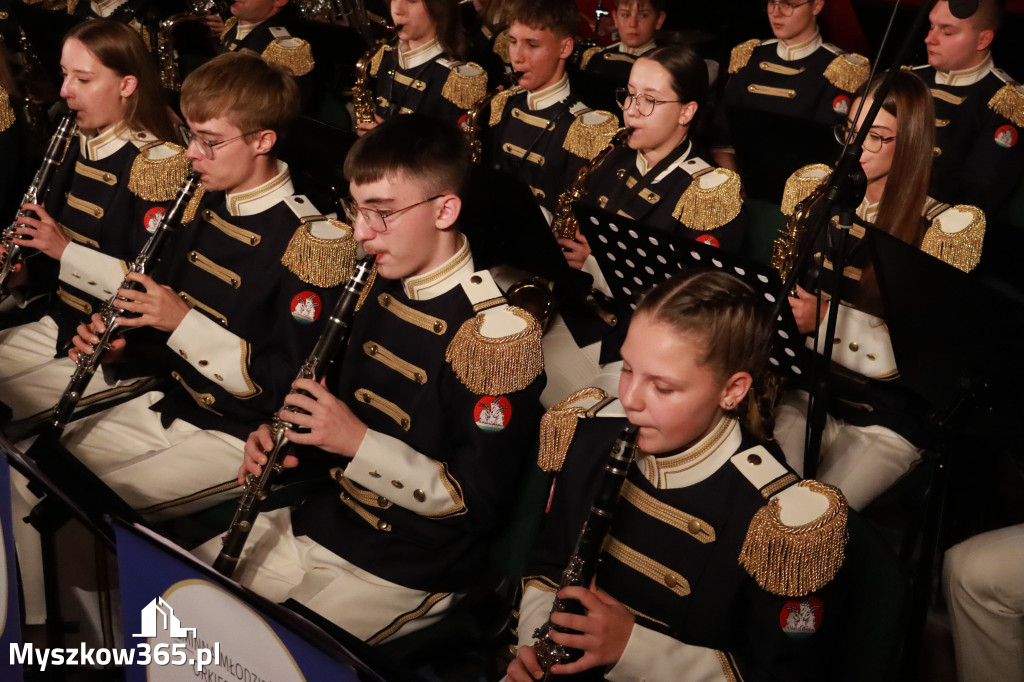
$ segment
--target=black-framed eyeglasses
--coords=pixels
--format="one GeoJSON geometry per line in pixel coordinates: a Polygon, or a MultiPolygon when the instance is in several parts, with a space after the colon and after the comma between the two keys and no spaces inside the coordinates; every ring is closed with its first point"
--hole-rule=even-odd
{"type": "Polygon", "coordinates": [[[206,159],[211,160],[214,158],[214,152],[215,148],[244,137],[259,132],[259,129],[254,130],[223,140],[212,142],[207,141],[192,131],[186,126],[180,124],[179,129],[187,149],[194,141],[206,159]]]}
{"type": "Polygon", "coordinates": [[[624,111],[628,110],[635,101],[638,114],[645,117],[651,115],[657,105],[668,103],[677,103],[681,100],[658,100],[646,94],[633,94],[623,87],[616,90],[616,100],[621,109],[624,111]]]}
{"type": "MultiPolygon", "coordinates": [[[[868,132],[863,143],[863,149],[870,152],[875,153],[879,152],[885,144],[893,142],[897,136],[892,136],[886,137],[874,132],[868,132]]],[[[837,124],[834,128],[835,139],[841,144],[845,145],[847,140],[851,140],[856,136],[858,131],[852,129],[849,124],[837,124]]]]}
{"type": "Polygon", "coordinates": [[[379,209],[361,206],[350,198],[342,199],[340,203],[351,226],[355,225],[360,216],[372,230],[379,233],[385,233],[388,228],[386,220],[398,214],[442,197],[444,192],[399,209],[379,209]]]}
{"type": "Polygon", "coordinates": [[[773,9],[779,14],[784,17],[788,17],[792,15],[795,9],[805,5],[810,4],[811,0],[808,0],[804,2],[796,3],[780,0],[763,0],[761,4],[765,13],[770,14],[773,9]]]}

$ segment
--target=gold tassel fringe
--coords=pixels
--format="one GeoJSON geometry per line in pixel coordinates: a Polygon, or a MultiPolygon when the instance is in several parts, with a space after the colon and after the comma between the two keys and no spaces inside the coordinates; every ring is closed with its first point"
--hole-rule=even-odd
{"type": "Polygon", "coordinates": [[[870,62],[864,57],[857,54],[842,54],[833,59],[823,74],[828,81],[836,87],[849,93],[854,93],[867,79],[870,73],[870,62]]]}
{"type": "Polygon", "coordinates": [[[15,113],[10,103],[10,94],[2,87],[0,87],[0,132],[8,130],[16,121],[15,113]]]}
{"type": "Polygon", "coordinates": [[[953,209],[971,213],[973,218],[969,226],[955,233],[942,232],[940,218],[933,220],[922,241],[921,250],[965,272],[970,272],[980,261],[986,227],[986,219],[984,213],[978,208],[968,205],[957,205],[953,209]]]}
{"type": "Polygon", "coordinates": [[[494,95],[491,101],[490,108],[490,115],[488,125],[492,127],[496,125],[500,122],[505,107],[509,99],[524,89],[517,85],[511,88],[501,91],[494,95]]]}
{"type": "Polygon", "coordinates": [[[181,224],[186,225],[193,221],[197,212],[199,206],[206,192],[205,188],[200,183],[194,192],[182,215],[181,224]]]}
{"type": "Polygon", "coordinates": [[[577,391],[554,405],[543,415],[540,422],[538,466],[545,472],[560,471],[564,463],[565,456],[574,436],[579,419],[586,415],[587,409],[572,404],[583,399],[594,398],[598,400],[604,400],[610,396],[600,388],[588,387],[577,391]]]}
{"type": "Polygon", "coordinates": [[[291,239],[281,259],[281,263],[304,282],[320,287],[332,287],[346,281],[352,276],[356,257],[356,246],[351,228],[343,222],[333,219],[315,216],[303,218],[300,225],[291,239]],[[344,231],[345,236],[327,240],[316,236],[311,233],[312,223],[325,220],[344,231]]]}
{"type": "Polygon", "coordinates": [[[827,181],[832,171],[831,167],[825,164],[812,164],[803,167],[794,172],[787,180],[785,186],[780,207],[783,214],[791,216],[796,209],[797,204],[809,196],[821,185],[827,181]],[[810,174],[811,171],[821,171],[825,173],[825,177],[816,177],[810,174]]]}
{"type": "Polygon", "coordinates": [[[758,39],[751,39],[734,47],[731,52],[728,73],[734,74],[746,66],[755,48],[762,42],[758,39]]]}
{"type": "Polygon", "coordinates": [[[168,143],[154,142],[141,149],[133,164],[129,179],[128,188],[137,196],[147,201],[158,202],[170,201],[174,198],[190,172],[191,165],[182,147],[168,143]],[[175,150],[175,154],[169,157],[160,159],[148,159],[147,152],[150,148],[163,144],[175,150]]]}
{"type": "Polygon", "coordinates": [[[287,39],[276,39],[267,46],[261,55],[262,59],[269,64],[281,66],[288,70],[295,77],[303,76],[311,72],[315,64],[310,45],[307,41],[294,37],[287,39]],[[284,45],[284,40],[294,40],[297,44],[293,46],[284,45]]]}
{"type": "Polygon", "coordinates": [[[493,45],[493,51],[507,64],[511,63],[510,50],[510,33],[508,29],[504,29],[495,39],[493,45]]]}
{"type": "Polygon", "coordinates": [[[601,122],[594,125],[587,125],[584,121],[585,114],[576,117],[569,129],[563,142],[564,149],[579,157],[591,160],[599,153],[609,145],[619,128],[618,119],[609,112],[595,111],[605,115],[605,119],[601,122]]]}
{"type": "Polygon", "coordinates": [[[514,334],[496,338],[486,337],[480,332],[486,313],[481,313],[463,323],[447,348],[446,357],[456,375],[469,390],[478,395],[501,395],[525,389],[543,370],[542,333],[540,325],[528,312],[514,306],[507,306],[507,310],[526,322],[526,328],[514,334]]]}
{"type": "Polygon", "coordinates": [[[378,74],[379,70],[384,54],[391,49],[389,45],[382,45],[373,56],[370,63],[369,72],[369,76],[376,77],[378,74]]]}
{"type": "Polygon", "coordinates": [[[726,224],[737,217],[742,207],[742,199],[740,194],[741,184],[740,177],[736,172],[722,168],[718,168],[711,172],[728,174],[729,178],[724,182],[707,190],[700,186],[699,177],[694,177],[677,204],[672,215],[688,228],[699,231],[710,231],[726,224]]]}
{"type": "Polygon", "coordinates": [[[754,515],[750,523],[745,541],[738,561],[763,589],[773,594],[792,597],[803,596],[820,589],[832,580],[844,561],[847,538],[847,504],[844,496],[837,488],[814,480],[806,480],[796,484],[828,497],[828,510],[817,519],[801,526],[791,527],[782,522],[780,516],[781,503],[778,498],[772,499],[754,515]]]}
{"type": "Polygon", "coordinates": [[[442,90],[442,96],[460,108],[468,110],[481,98],[487,94],[487,76],[485,71],[477,64],[469,61],[469,65],[475,67],[479,72],[475,75],[467,76],[460,74],[458,66],[452,68],[442,90]]]}
{"type": "Polygon", "coordinates": [[[1024,127],[1024,94],[1021,90],[1022,85],[1014,84],[1006,84],[996,93],[988,103],[988,107],[997,113],[1003,116],[1018,126],[1024,127]]]}

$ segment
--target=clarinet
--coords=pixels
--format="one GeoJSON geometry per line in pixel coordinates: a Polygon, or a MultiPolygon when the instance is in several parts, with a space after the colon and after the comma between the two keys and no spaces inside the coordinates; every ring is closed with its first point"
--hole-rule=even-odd
{"type": "MultiPolygon", "coordinates": [[[[588,518],[584,524],[568,564],[562,573],[558,591],[570,586],[589,587],[598,567],[598,559],[605,539],[613,521],[621,489],[634,456],[637,433],[637,426],[629,424],[622,430],[612,446],[605,468],[605,473],[598,487],[588,518]]],[[[581,651],[554,642],[550,636],[550,631],[569,631],[552,623],[549,616],[548,622],[534,632],[536,640],[534,649],[538,662],[546,674],[543,680],[549,680],[553,676],[549,669],[555,664],[573,662],[582,656],[581,651]]],[[[564,601],[556,597],[551,613],[583,613],[582,605],[574,599],[564,601]]]]}
{"type": "MultiPolygon", "coordinates": [[[[130,315],[119,305],[121,298],[115,293],[104,305],[100,313],[105,328],[91,354],[80,353],[73,375],[53,411],[53,416],[49,424],[55,434],[62,433],[91,379],[100,365],[102,359],[119,327],[115,321],[118,316],[130,315]]],[[[191,173],[179,189],[172,205],[161,217],[158,224],[141,251],[129,267],[129,273],[145,273],[150,267],[164,244],[173,224],[180,220],[193,195],[199,186],[199,174],[191,173]]],[[[119,288],[139,291],[142,287],[138,282],[129,281],[126,276],[119,288]]]]}
{"type": "MultiPolygon", "coordinates": [[[[59,165],[69,139],[77,132],[76,115],[73,111],[63,117],[49,142],[43,161],[21,201],[20,206],[27,204],[38,204],[45,195],[54,173],[59,165]]],[[[0,266],[0,302],[8,296],[9,292],[4,286],[9,275],[24,256],[24,249],[15,233],[20,218],[24,216],[38,217],[31,211],[27,211],[22,208],[18,212],[14,220],[0,235],[0,243],[6,251],[0,258],[3,262],[0,266]]]]}
{"type": "MultiPolygon", "coordinates": [[[[282,413],[288,411],[300,411],[283,405],[275,414],[270,425],[273,444],[259,476],[247,473],[245,489],[223,542],[223,546],[213,565],[214,570],[229,578],[233,576],[249,533],[272,483],[281,470],[284,458],[293,449],[284,432],[291,426],[282,413]]],[[[301,366],[297,377],[319,381],[327,374],[338,352],[347,340],[358,302],[370,278],[371,269],[376,256],[368,255],[359,261],[351,278],[338,300],[313,350],[301,366]]],[[[293,389],[292,393],[308,394],[304,391],[293,389]]]]}

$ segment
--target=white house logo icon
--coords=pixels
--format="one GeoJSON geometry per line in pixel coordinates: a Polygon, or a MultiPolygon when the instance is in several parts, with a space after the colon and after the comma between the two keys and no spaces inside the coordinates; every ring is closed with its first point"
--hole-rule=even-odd
{"type": "Polygon", "coordinates": [[[166,630],[171,638],[184,638],[191,632],[194,637],[197,628],[185,628],[181,627],[179,619],[173,615],[173,608],[160,597],[157,597],[141,610],[141,633],[133,635],[134,637],[155,638],[159,629],[166,630]],[[158,624],[162,619],[162,627],[158,624]]]}

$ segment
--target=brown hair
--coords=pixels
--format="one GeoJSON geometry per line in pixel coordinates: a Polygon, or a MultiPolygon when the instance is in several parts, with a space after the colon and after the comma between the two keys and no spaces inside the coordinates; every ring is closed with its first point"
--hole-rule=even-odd
{"type": "Polygon", "coordinates": [[[509,23],[518,22],[533,29],[550,31],[560,38],[575,37],[579,24],[580,18],[579,9],[573,0],[519,0],[514,4],[509,17],[509,23]]]}
{"type": "Polygon", "coordinates": [[[65,42],[72,39],[79,41],[96,57],[98,61],[121,77],[134,76],[138,82],[135,91],[128,97],[124,121],[132,130],[147,130],[163,140],[179,141],[178,133],[172,122],[163,88],[155,62],[137,33],[126,25],[114,20],[97,19],[84,22],[72,28],[65,37],[65,42]]]}
{"type": "Polygon", "coordinates": [[[705,104],[709,87],[707,66],[703,59],[689,46],[674,44],[656,48],[640,57],[658,63],[668,71],[673,91],[679,100],[685,103],[697,102],[699,112],[705,104]]]}
{"type": "Polygon", "coordinates": [[[428,14],[435,26],[438,39],[446,56],[456,60],[463,61],[467,60],[469,49],[469,40],[461,20],[461,11],[457,0],[423,0],[428,14]]]}
{"type": "Polygon", "coordinates": [[[696,335],[703,339],[704,353],[697,363],[709,369],[723,381],[737,372],[748,372],[753,379],[752,387],[742,402],[728,412],[743,418],[746,428],[763,440],[772,434],[772,412],[776,388],[774,375],[769,371],[768,360],[773,338],[773,330],[767,305],[753,289],[738,278],[720,271],[701,271],[694,273],[679,273],[644,294],[636,306],[636,315],[648,315],[655,321],[667,324],[682,335],[696,335]]]}
{"type": "Polygon", "coordinates": [[[368,184],[384,178],[401,177],[423,183],[428,194],[446,192],[461,193],[470,170],[469,153],[464,133],[451,123],[414,113],[390,118],[363,136],[352,146],[344,162],[344,173],[347,180],[358,185],[368,184]]]}
{"type": "Polygon", "coordinates": [[[299,90],[293,77],[282,68],[268,64],[255,55],[242,53],[225,53],[212,59],[198,68],[186,78],[182,85],[181,108],[185,117],[198,123],[223,116],[243,133],[272,129],[281,139],[299,114],[299,90]]]}

